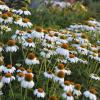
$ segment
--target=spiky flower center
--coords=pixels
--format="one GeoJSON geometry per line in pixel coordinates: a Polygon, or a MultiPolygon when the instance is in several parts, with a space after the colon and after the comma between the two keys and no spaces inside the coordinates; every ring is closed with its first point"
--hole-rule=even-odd
{"type": "Polygon", "coordinates": [[[30,43],[34,42],[33,41],[32,38],[28,38],[26,41],[30,43]]]}
{"type": "Polygon", "coordinates": [[[62,36],[64,35],[60,36],[60,39],[66,39],[66,36],[62,36]]]}
{"type": "Polygon", "coordinates": [[[25,77],[26,82],[27,81],[31,81],[33,78],[31,74],[26,74],[25,77]]]}
{"type": "Polygon", "coordinates": [[[68,44],[64,43],[61,45],[62,48],[67,49],[68,48],[68,44]]]}
{"type": "Polygon", "coordinates": [[[72,92],[65,93],[68,95],[66,96],[72,96],[72,92]]]}
{"type": "Polygon", "coordinates": [[[44,90],[42,88],[38,88],[38,92],[42,93],[44,90]]]}
{"type": "Polygon", "coordinates": [[[6,77],[8,78],[12,76],[12,74],[10,73],[6,73],[5,76],[6,77]]]}
{"type": "Polygon", "coordinates": [[[0,5],[5,5],[5,3],[1,1],[0,0],[0,5]]]}
{"type": "Polygon", "coordinates": [[[42,32],[43,29],[40,27],[36,27],[36,29],[34,29],[38,32],[42,32]]]}
{"type": "Polygon", "coordinates": [[[51,72],[50,70],[46,73],[51,74],[52,74],[52,70],[51,72]]]}
{"type": "Polygon", "coordinates": [[[10,17],[12,17],[12,13],[10,12],[6,12],[6,14],[10,17]]]}
{"type": "Polygon", "coordinates": [[[26,32],[31,33],[32,33],[32,30],[29,30],[26,32]]]}
{"type": "Polygon", "coordinates": [[[82,45],[79,47],[86,48],[86,45],[82,45]]]}
{"type": "Polygon", "coordinates": [[[55,36],[53,34],[49,34],[50,38],[51,37],[55,36]]]}
{"type": "Polygon", "coordinates": [[[25,75],[21,72],[20,72],[16,74],[20,77],[24,77],[25,75]]]}
{"type": "Polygon", "coordinates": [[[27,69],[28,74],[29,73],[32,73],[32,70],[31,69],[27,69]]]}
{"type": "Polygon", "coordinates": [[[26,7],[22,7],[21,10],[26,11],[27,11],[27,8],[26,7]]]}
{"type": "Polygon", "coordinates": [[[81,37],[82,38],[86,39],[88,37],[84,34],[82,34],[81,37]]]}
{"type": "Polygon", "coordinates": [[[15,40],[10,40],[7,42],[8,46],[14,46],[16,42],[15,40]]]}
{"type": "Polygon", "coordinates": [[[25,23],[29,22],[31,21],[27,18],[24,18],[23,21],[25,23]]]}
{"type": "Polygon", "coordinates": [[[2,18],[5,19],[9,18],[8,17],[8,15],[6,14],[2,14],[2,18]]]}
{"type": "Polygon", "coordinates": [[[70,54],[69,56],[70,58],[74,58],[76,56],[74,54],[70,54]]]}
{"type": "Polygon", "coordinates": [[[90,88],[89,91],[94,94],[96,94],[96,89],[94,88],[90,88]]]}
{"type": "Polygon", "coordinates": [[[80,84],[76,84],[75,87],[77,90],[81,90],[81,85],[80,84]]]}
{"type": "Polygon", "coordinates": [[[23,67],[18,68],[22,71],[24,71],[26,69],[23,67]]]}
{"type": "Polygon", "coordinates": [[[12,64],[8,64],[6,67],[9,69],[13,68],[12,67],[12,64]]]}
{"type": "Polygon", "coordinates": [[[35,54],[31,53],[28,54],[28,59],[32,59],[31,60],[35,58],[35,54]]]}
{"type": "Polygon", "coordinates": [[[55,96],[50,96],[49,100],[57,100],[57,97],[55,96]]]}
{"type": "Polygon", "coordinates": [[[65,74],[63,71],[59,71],[57,74],[58,77],[60,78],[64,78],[65,74]]]}
{"type": "Polygon", "coordinates": [[[64,81],[64,85],[70,85],[71,84],[70,81],[64,81]]]}
{"type": "Polygon", "coordinates": [[[62,70],[63,68],[64,70],[64,64],[59,64],[58,67],[58,69],[62,70]]]}

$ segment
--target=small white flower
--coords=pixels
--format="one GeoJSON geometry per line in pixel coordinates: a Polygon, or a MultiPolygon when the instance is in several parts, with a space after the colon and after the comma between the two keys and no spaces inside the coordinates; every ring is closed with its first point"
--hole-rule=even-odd
{"type": "Polygon", "coordinates": [[[33,42],[31,38],[28,38],[27,40],[22,43],[22,45],[26,47],[30,47],[34,48],[35,47],[35,43],[33,42]]]}
{"type": "Polygon", "coordinates": [[[100,77],[95,74],[91,73],[93,74],[90,74],[90,76],[92,79],[100,81],[100,77]]]}
{"type": "Polygon", "coordinates": [[[39,98],[44,98],[46,94],[45,93],[43,89],[41,88],[36,89],[34,91],[34,95],[38,97],[39,98]]]}
{"type": "Polygon", "coordinates": [[[35,84],[34,84],[32,75],[30,74],[25,74],[25,78],[21,81],[21,87],[29,89],[33,88],[35,84]]]}
{"type": "Polygon", "coordinates": [[[83,94],[85,97],[90,99],[91,100],[97,100],[96,94],[95,96],[96,90],[94,89],[90,89],[88,92],[88,90],[83,93],[83,94]]]}
{"type": "Polygon", "coordinates": [[[19,48],[16,44],[15,46],[15,41],[13,40],[9,40],[7,43],[7,47],[5,48],[6,50],[6,52],[16,52],[19,48]]]}
{"type": "Polygon", "coordinates": [[[67,100],[74,100],[74,97],[73,97],[71,92],[67,92],[69,93],[63,93],[62,96],[64,98],[67,100]]]}
{"type": "Polygon", "coordinates": [[[10,74],[12,73],[6,73],[5,76],[2,77],[1,82],[9,84],[11,81],[15,80],[15,77],[10,74]]]}
{"type": "Polygon", "coordinates": [[[54,75],[53,76],[52,72],[45,72],[43,73],[46,78],[52,79],[54,75]]]}
{"type": "Polygon", "coordinates": [[[31,54],[28,54],[28,56],[25,60],[25,63],[28,65],[40,64],[39,60],[37,59],[33,53],[29,53],[31,54]]]}
{"type": "Polygon", "coordinates": [[[8,65],[4,67],[2,71],[5,73],[14,73],[16,69],[15,67],[10,64],[8,64],[8,65]]]}

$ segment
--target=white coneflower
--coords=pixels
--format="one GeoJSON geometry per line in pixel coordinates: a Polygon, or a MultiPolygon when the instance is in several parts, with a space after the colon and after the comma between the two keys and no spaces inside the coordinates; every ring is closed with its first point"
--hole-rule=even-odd
{"type": "Polygon", "coordinates": [[[35,84],[33,81],[33,78],[31,74],[25,74],[25,78],[21,81],[21,87],[28,89],[33,88],[35,84]]]}
{"type": "Polygon", "coordinates": [[[21,67],[17,69],[18,74],[20,72],[22,72],[24,75],[26,72],[26,71],[24,67],[21,67]]]}
{"type": "Polygon", "coordinates": [[[71,71],[69,69],[65,69],[64,66],[64,64],[60,64],[56,67],[55,68],[55,73],[59,73],[57,72],[62,71],[66,74],[69,75],[71,75],[71,71]]]}
{"type": "Polygon", "coordinates": [[[63,93],[62,96],[64,98],[67,100],[74,100],[74,98],[72,94],[72,92],[66,92],[68,93],[63,93]]]}
{"type": "Polygon", "coordinates": [[[77,57],[76,58],[74,54],[69,54],[69,56],[70,57],[66,58],[69,62],[73,63],[77,63],[79,59],[77,57]]]}
{"type": "Polygon", "coordinates": [[[5,25],[0,25],[0,29],[4,32],[10,32],[12,29],[9,27],[5,25]]]}
{"type": "Polygon", "coordinates": [[[50,58],[51,56],[51,54],[47,52],[47,54],[45,51],[41,51],[40,54],[42,57],[46,58],[50,58]]]}
{"type": "Polygon", "coordinates": [[[13,11],[17,14],[22,15],[31,15],[30,11],[28,11],[28,9],[24,7],[21,8],[21,9],[13,11]]]}
{"type": "Polygon", "coordinates": [[[63,55],[67,57],[69,56],[69,51],[67,50],[68,46],[67,44],[62,44],[62,46],[57,48],[56,51],[58,54],[63,55]]]}
{"type": "Polygon", "coordinates": [[[32,69],[27,69],[25,73],[26,74],[31,74],[32,76],[33,78],[34,76],[33,72],[32,74],[32,69]]]}
{"type": "Polygon", "coordinates": [[[96,90],[93,88],[91,88],[91,89],[84,92],[83,95],[87,98],[89,98],[91,100],[97,100],[97,98],[95,94],[96,94],[96,90]]]}
{"type": "Polygon", "coordinates": [[[95,80],[99,80],[100,82],[100,77],[97,75],[92,73],[91,75],[90,73],[90,78],[94,79],[95,80]]]}
{"type": "Polygon", "coordinates": [[[70,81],[65,81],[60,85],[62,86],[64,91],[68,92],[71,91],[72,92],[74,88],[74,87],[71,83],[70,81]]]}
{"type": "Polygon", "coordinates": [[[83,47],[78,47],[77,49],[80,54],[87,55],[89,51],[85,48],[83,47]]]}
{"type": "Polygon", "coordinates": [[[60,71],[57,73],[58,74],[53,77],[54,82],[59,82],[57,83],[62,84],[64,81],[65,73],[62,71],[60,71]]]}
{"type": "Polygon", "coordinates": [[[56,42],[56,37],[54,35],[50,34],[46,34],[45,37],[46,40],[54,42],[55,40],[56,42]]]}
{"type": "Polygon", "coordinates": [[[9,11],[10,9],[4,2],[0,1],[0,10],[4,11],[2,10],[6,11],[9,11]]]}
{"type": "Polygon", "coordinates": [[[24,39],[28,37],[26,37],[27,32],[19,30],[16,30],[15,34],[14,35],[13,34],[11,38],[19,42],[20,43],[24,43],[22,42],[26,40],[24,39]]]}
{"type": "Polygon", "coordinates": [[[1,15],[3,16],[0,17],[0,21],[2,24],[2,22],[6,24],[8,23],[12,23],[13,22],[13,18],[8,16],[9,15],[5,13],[1,15]]]}
{"type": "Polygon", "coordinates": [[[7,43],[7,47],[5,48],[6,50],[6,52],[15,52],[20,48],[16,45],[14,44],[16,43],[15,40],[9,40],[7,43]]]}
{"type": "Polygon", "coordinates": [[[11,73],[6,73],[5,76],[2,77],[1,82],[9,84],[11,81],[15,80],[15,79],[14,75],[13,77],[11,73]]]}
{"type": "Polygon", "coordinates": [[[76,84],[73,91],[73,95],[77,96],[81,96],[82,94],[80,90],[81,90],[81,85],[80,84],[76,84]]]}
{"type": "Polygon", "coordinates": [[[32,34],[32,38],[44,39],[42,38],[44,38],[44,34],[41,28],[36,28],[36,30],[33,30],[31,34],[32,34]]]}
{"type": "Polygon", "coordinates": [[[38,59],[36,58],[35,54],[31,53],[30,52],[25,60],[25,62],[28,66],[29,65],[39,64],[40,63],[38,59]]]}
{"type": "Polygon", "coordinates": [[[26,47],[30,47],[34,48],[35,47],[35,43],[33,42],[32,38],[27,38],[29,39],[25,39],[27,40],[23,42],[25,43],[21,44],[26,47]]]}
{"type": "Polygon", "coordinates": [[[54,75],[51,71],[47,71],[49,72],[45,72],[43,73],[46,78],[52,79],[54,75]]]}
{"type": "Polygon", "coordinates": [[[24,80],[25,74],[21,73],[23,72],[18,72],[16,78],[17,76],[18,81],[20,82],[24,80]]]}
{"type": "Polygon", "coordinates": [[[46,94],[45,93],[43,89],[41,88],[36,89],[34,91],[34,95],[38,97],[39,98],[44,98],[46,94]]]}
{"type": "Polygon", "coordinates": [[[3,68],[3,72],[6,73],[14,73],[16,69],[13,65],[12,67],[12,64],[9,64],[3,68]]]}

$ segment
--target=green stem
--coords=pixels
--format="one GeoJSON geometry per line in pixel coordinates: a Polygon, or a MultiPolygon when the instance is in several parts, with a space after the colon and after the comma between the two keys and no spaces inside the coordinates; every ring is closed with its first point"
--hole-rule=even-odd
{"type": "Polygon", "coordinates": [[[26,99],[27,95],[27,87],[25,90],[24,100],[26,99]]]}
{"type": "Polygon", "coordinates": [[[12,52],[10,52],[10,62],[12,65],[12,52]]]}
{"type": "Polygon", "coordinates": [[[13,100],[15,100],[14,95],[13,88],[12,90],[11,84],[10,82],[9,87],[10,85],[10,90],[12,94],[13,100]]]}

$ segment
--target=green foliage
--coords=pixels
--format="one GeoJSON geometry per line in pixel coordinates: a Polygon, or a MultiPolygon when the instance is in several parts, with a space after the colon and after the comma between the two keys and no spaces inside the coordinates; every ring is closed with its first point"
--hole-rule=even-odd
{"type": "Polygon", "coordinates": [[[79,10],[80,8],[77,10],[77,8],[76,10],[77,6],[74,7],[74,6],[70,8],[66,8],[62,9],[54,7],[40,6],[42,7],[40,7],[37,9],[31,9],[32,11],[32,15],[31,19],[34,24],[45,27],[49,27],[50,26],[56,28],[62,28],[60,27],[65,28],[67,26],[68,26],[73,23],[80,22],[83,20],[88,18],[88,12],[86,12],[83,10],[84,11],[80,10],[82,11],[79,10]]]}

